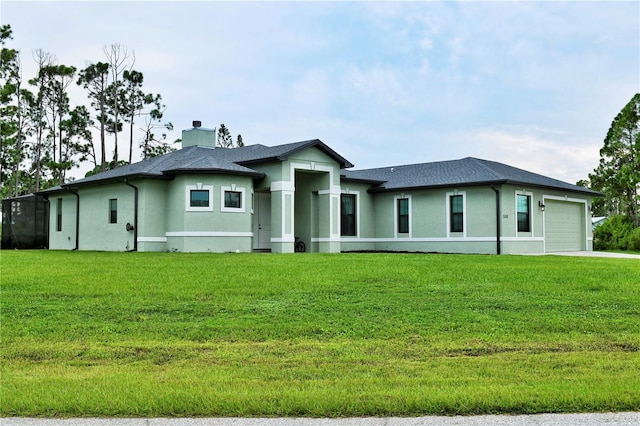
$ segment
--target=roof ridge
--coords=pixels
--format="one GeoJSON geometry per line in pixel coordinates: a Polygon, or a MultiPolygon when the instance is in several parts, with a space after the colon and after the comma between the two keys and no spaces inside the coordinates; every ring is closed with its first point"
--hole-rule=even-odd
{"type": "Polygon", "coordinates": [[[499,173],[490,165],[488,160],[481,159],[474,157],[468,157],[464,159],[467,159],[471,161],[472,161],[494,176],[498,179],[505,179],[506,177],[499,173]]]}

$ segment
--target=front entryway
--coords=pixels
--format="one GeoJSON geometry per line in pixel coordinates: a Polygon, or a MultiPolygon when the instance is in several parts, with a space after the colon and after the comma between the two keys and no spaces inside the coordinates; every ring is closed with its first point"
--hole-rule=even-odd
{"type": "Polygon", "coordinates": [[[253,250],[271,250],[271,193],[257,192],[254,195],[253,236],[253,250]]]}

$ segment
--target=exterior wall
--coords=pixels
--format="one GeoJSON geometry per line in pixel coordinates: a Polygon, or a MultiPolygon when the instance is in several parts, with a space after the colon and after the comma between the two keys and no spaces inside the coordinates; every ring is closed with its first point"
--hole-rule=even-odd
{"type": "Polygon", "coordinates": [[[200,252],[250,252],[252,248],[252,204],[253,182],[251,178],[243,176],[200,174],[178,176],[168,184],[165,207],[166,217],[166,246],[169,251],[200,252]],[[211,210],[191,211],[187,207],[190,188],[211,188],[210,202],[211,210]],[[225,189],[232,191],[244,192],[241,208],[236,211],[225,211],[223,198],[225,189]]]}
{"type": "MultiPolygon", "coordinates": [[[[413,190],[368,194],[365,188],[358,188],[358,199],[361,206],[358,221],[360,230],[358,237],[341,237],[341,251],[373,250],[496,254],[498,250],[496,232],[496,194],[489,186],[468,187],[422,190],[413,190]],[[449,232],[449,199],[450,195],[463,195],[464,207],[464,224],[462,232],[449,232]],[[408,233],[397,233],[397,198],[408,198],[410,206],[410,224],[408,233]]],[[[585,220],[590,198],[541,188],[504,185],[497,188],[500,192],[500,253],[508,254],[545,253],[545,214],[538,205],[538,201],[567,199],[585,206],[585,214],[575,219],[585,223],[584,229],[585,243],[582,249],[592,251],[592,236],[590,222],[585,220]],[[530,232],[517,232],[517,194],[530,195],[530,232]]],[[[345,181],[342,186],[343,192],[359,185],[345,181]]]]}
{"type": "Polygon", "coordinates": [[[138,187],[139,194],[138,207],[139,205],[138,218],[138,251],[167,251],[166,225],[167,215],[167,206],[170,202],[166,196],[168,187],[171,183],[165,180],[145,180],[132,183],[138,187]]]}
{"type": "Polygon", "coordinates": [[[49,248],[56,250],[72,250],[76,248],[76,212],[77,200],[76,196],[68,192],[62,192],[49,197],[49,248]],[[62,198],[62,226],[61,231],[57,231],[57,200],[62,198]]]}
{"type": "MultiPolygon", "coordinates": [[[[344,182],[341,189],[341,194],[356,194],[356,225],[357,231],[355,237],[349,236],[345,236],[341,237],[341,248],[344,252],[346,246],[350,250],[363,251],[376,250],[375,241],[379,231],[376,221],[378,214],[377,210],[379,207],[375,202],[375,195],[368,192],[369,184],[354,182],[344,182]]],[[[340,218],[340,205],[338,205],[338,215],[340,218]]]]}
{"type": "Polygon", "coordinates": [[[122,183],[104,185],[79,189],[80,203],[79,250],[125,251],[134,249],[134,232],[126,229],[126,223],[134,224],[134,189],[122,183]],[[109,223],[109,199],[117,199],[117,223],[109,223]]]}

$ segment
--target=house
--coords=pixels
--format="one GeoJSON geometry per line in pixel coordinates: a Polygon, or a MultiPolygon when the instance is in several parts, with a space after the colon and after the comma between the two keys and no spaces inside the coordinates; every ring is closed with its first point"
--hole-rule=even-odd
{"type": "Polygon", "coordinates": [[[363,251],[367,250],[472,253],[538,253],[592,249],[591,200],[597,192],[499,163],[475,158],[352,171],[353,164],[318,139],[275,146],[253,145],[237,148],[215,148],[215,131],[195,127],[184,131],[180,150],[75,181],[43,192],[50,204],[49,247],[55,249],[126,251],[233,252],[270,251],[276,253],[293,252],[295,240],[303,241],[308,252],[363,251]]]}

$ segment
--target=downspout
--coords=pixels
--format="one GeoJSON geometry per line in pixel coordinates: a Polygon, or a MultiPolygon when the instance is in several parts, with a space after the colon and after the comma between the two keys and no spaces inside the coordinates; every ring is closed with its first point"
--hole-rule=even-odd
{"type": "MultiPolygon", "coordinates": [[[[49,249],[49,242],[50,234],[49,236],[50,222],[50,201],[47,197],[43,198],[45,199],[47,207],[45,215],[46,221],[45,219],[46,227],[46,240],[44,249],[49,249]]],[[[34,222],[34,235],[37,235],[37,227],[34,222]]],[[[36,222],[38,221],[33,221],[36,222]]]]}
{"type": "Polygon", "coordinates": [[[491,189],[495,192],[496,196],[496,251],[497,255],[501,255],[501,242],[500,238],[501,234],[501,220],[500,215],[501,217],[500,204],[500,191],[493,185],[491,185],[491,189]]]}
{"type": "Polygon", "coordinates": [[[70,192],[75,195],[77,199],[76,208],[76,223],[75,244],[75,248],[72,250],[79,250],[79,235],[80,203],[80,199],[78,191],[76,190],[69,189],[70,192]]]}
{"type": "Polygon", "coordinates": [[[134,237],[134,242],[133,251],[138,251],[138,188],[130,183],[125,179],[124,184],[134,189],[134,223],[133,227],[134,237]]]}

